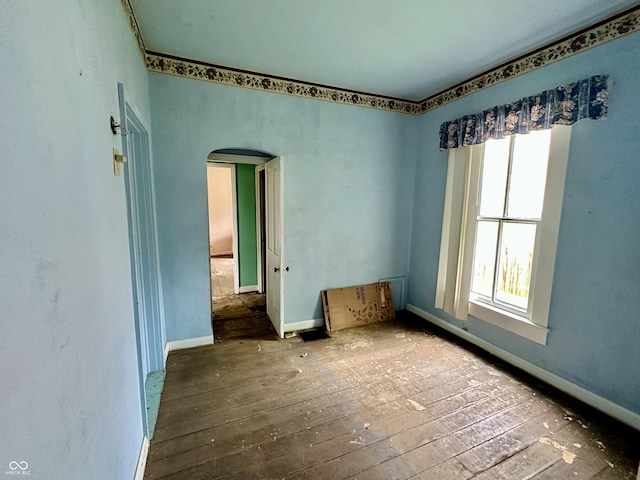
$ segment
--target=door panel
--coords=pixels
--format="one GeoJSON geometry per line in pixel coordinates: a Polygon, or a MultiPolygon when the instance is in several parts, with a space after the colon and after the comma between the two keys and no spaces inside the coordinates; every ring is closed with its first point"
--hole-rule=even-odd
{"type": "Polygon", "coordinates": [[[284,271],[282,266],[282,172],[281,157],[277,157],[266,163],[265,194],[266,204],[266,296],[267,314],[280,336],[284,334],[282,304],[282,284],[284,271]]]}
{"type": "Polygon", "coordinates": [[[124,85],[118,83],[118,93],[120,112],[120,118],[125,128],[122,129],[122,150],[128,161],[123,165],[127,205],[127,215],[129,231],[129,250],[133,299],[134,325],[138,355],[138,367],[140,394],[140,406],[144,434],[150,439],[153,435],[153,427],[156,418],[150,418],[149,413],[154,411],[148,402],[146,384],[150,372],[164,369],[164,349],[166,338],[156,224],[155,201],[153,182],[153,169],[150,153],[149,134],[125,100],[124,85]]]}
{"type": "Polygon", "coordinates": [[[128,204],[133,289],[139,336],[139,346],[141,355],[143,379],[150,372],[164,368],[164,349],[165,337],[156,231],[155,202],[152,180],[152,170],[149,152],[149,139],[146,131],[130,108],[126,105],[126,124],[125,151],[128,161],[124,166],[124,173],[128,204]]]}

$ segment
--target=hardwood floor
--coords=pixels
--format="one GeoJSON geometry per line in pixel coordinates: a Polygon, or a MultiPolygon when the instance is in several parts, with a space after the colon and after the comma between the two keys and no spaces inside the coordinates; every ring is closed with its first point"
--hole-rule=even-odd
{"type": "Polygon", "coordinates": [[[640,434],[541,384],[518,372],[405,314],[401,320],[334,332],[331,339],[305,343],[296,337],[284,340],[233,339],[211,346],[170,353],[155,436],[151,443],[145,479],[438,479],[635,479],[639,456],[640,434]]]}
{"type": "Polygon", "coordinates": [[[234,260],[230,257],[210,257],[211,286],[212,302],[219,298],[234,294],[234,260]]]}
{"type": "Polygon", "coordinates": [[[247,338],[276,340],[278,336],[266,313],[265,294],[247,293],[216,298],[213,303],[212,326],[216,342],[222,342],[232,339],[247,338]]]}
{"type": "Polygon", "coordinates": [[[210,263],[211,269],[212,321],[213,332],[217,342],[225,341],[232,338],[277,339],[277,333],[266,315],[265,295],[256,293],[234,294],[234,260],[230,257],[210,257],[210,263]]]}

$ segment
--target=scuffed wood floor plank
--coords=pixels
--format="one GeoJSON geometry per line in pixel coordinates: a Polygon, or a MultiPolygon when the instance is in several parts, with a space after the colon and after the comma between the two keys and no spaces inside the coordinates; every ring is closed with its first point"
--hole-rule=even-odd
{"type": "Polygon", "coordinates": [[[330,339],[304,343],[296,337],[286,340],[230,339],[221,344],[170,353],[155,438],[151,442],[145,478],[169,480],[191,479],[263,480],[344,479],[359,480],[422,479],[596,479],[635,479],[639,456],[640,434],[608,418],[423,323],[410,314],[402,314],[400,320],[335,332],[330,339]]]}

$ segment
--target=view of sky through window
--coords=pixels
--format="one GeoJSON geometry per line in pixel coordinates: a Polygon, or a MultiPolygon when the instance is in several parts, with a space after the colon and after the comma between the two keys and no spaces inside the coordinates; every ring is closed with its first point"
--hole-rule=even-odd
{"type": "Polygon", "coordinates": [[[527,312],[536,233],[542,215],[550,142],[550,129],[486,142],[484,151],[474,253],[474,268],[471,291],[485,301],[527,312]]]}

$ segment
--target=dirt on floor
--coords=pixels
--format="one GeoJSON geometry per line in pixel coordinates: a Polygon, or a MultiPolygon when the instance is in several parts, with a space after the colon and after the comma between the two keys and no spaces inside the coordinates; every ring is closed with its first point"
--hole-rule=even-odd
{"type": "Polygon", "coordinates": [[[265,294],[248,293],[237,295],[231,295],[214,299],[213,304],[212,323],[214,335],[217,342],[232,338],[277,338],[277,334],[266,313],[265,294]]]}

